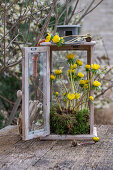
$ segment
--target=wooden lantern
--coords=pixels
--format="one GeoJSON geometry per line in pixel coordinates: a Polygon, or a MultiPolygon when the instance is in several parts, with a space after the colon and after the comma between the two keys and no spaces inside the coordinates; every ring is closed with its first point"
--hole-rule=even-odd
{"type": "MultiPolygon", "coordinates": [[[[71,140],[76,139],[80,140],[91,139],[95,136],[97,136],[96,129],[94,126],[94,107],[92,103],[91,102],[89,103],[90,111],[90,134],[70,135],[61,135],[51,134],[50,129],[50,74],[52,70],[52,52],[55,51],[60,51],[83,50],[87,52],[87,64],[91,65],[92,64],[94,63],[94,58],[93,54],[95,42],[91,41],[93,42],[82,42],[79,44],[70,44],[59,47],[53,44],[49,43],[42,43],[40,47],[27,47],[23,48],[23,60],[22,91],[22,134],[23,140],[27,140],[38,137],[41,139],[46,140],[71,140]]],[[[89,95],[93,95],[93,91],[91,91],[89,95]]]]}

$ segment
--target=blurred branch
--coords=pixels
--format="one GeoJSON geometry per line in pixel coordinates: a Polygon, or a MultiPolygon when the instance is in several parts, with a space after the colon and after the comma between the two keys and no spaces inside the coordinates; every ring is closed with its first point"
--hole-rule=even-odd
{"type": "Polygon", "coordinates": [[[51,16],[54,9],[58,0],[53,0],[53,4],[49,13],[43,26],[40,34],[37,38],[37,41],[36,46],[38,44],[39,40],[43,37],[44,33],[47,28],[48,27],[51,16]]]}
{"type": "Polygon", "coordinates": [[[113,68],[113,66],[111,66],[109,70],[106,72],[104,78],[113,68]]]}
{"type": "Polygon", "coordinates": [[[0,73],[1,73],[7,69],[7,68],[16,66],[17,64],[21,63],[22,59],[22,57],[19,61],[15,62],[4,67],[4,66],[1,68],[0,73]]]}
{"type": "Polygon", "coordinates": [[[19,0],[13,0],[15,1],[11,3],[7,8],[8,11],[16,2],[16,5],[19,0]]]}
{"type": "Polygon", "coordinates": [[[68,25],[73,16],[77,7],[79,0],[77,0],[75,4],[74,8],[69,19],[68,19],[67,23],[68,25]]]}
{"type": "Polygon", "coordinates": [[[68,17],[68,0],[66,0],[66,14],[65,21],[64,25],[66,23],[67,25],[68,17]]]}
{"type": "Polygon", "coordinates": [[[79,22],[87,15],[100,5],[103,0],[99,0],[101,1],[95,5],[92,9],[90,9],[93,4],[95,0],[93,0],[86,10],[80,18],[75,24],[81,23],[79,22]]]}
{"type": "Polygon", "coordinates": [[[106,56],[108,60],[108,65],[110,65],[109,60],[109,56],[104,42],[103,38],[101,38],[102,43],[106,54],[106,56]]]}
{"type": "Polygon", "coordinates": [[[20,60],[11,64],[7,65],[7,67],[5,68],[13,67],[20,63],[21,63],[22,59],[22,57],[20,60]]]}
{"type": "Polygon", "coordinates": [[[106,92],[113,87],[113,85],[110,86],[99,94],[100,95],[98,95],[94,98],[97,99],[101,96],[105,94],[105,92],[106,92]]]}
{"type": "MultiPolygon", "coordinates": [[[[28,16],[27,17],[24,10],[24,14],[19,18],[18,19],[12,26],[9,30],[5,35],[5,37],[11,32],[9,31],[13,31],[11,30],[16,26],[18,26],[16,25],[23,21],[29,18],[29,17],[34,15],[37,14],[38,11],[33,13],[28,16]]],[[[48,8],[44,6],[44,7],[39,10],[40,11],[45,9],[48,8]]],[[[4,35],[1,39],[0,37],[0,40],[4,39],[4,35]]],[[[50,5],[51,7],[51,4],[50,5]]],[[[40,20],[40,19],[39,18],[39,20],[40,20]]]]}
{"type": "Polygon", "coordinates": [[[30,12],[31,12],[31,14],[29,20],[28,31],[27,35],[26,42],[28,41],[28,37],[30,30],[30,25],[31,19],[33,12],[34,0],[32,0],[32,4],[30,12]]]}
{"type": "Polygon", "coordinates": [[[81,23],[80,22],[87,14],[87,13],[93,4],[94,4],[95,0],[92,0],[90,4],[89,4],[87,8],[83,14],[75,24],[81,23]]]}
{"type": "Polygon", "coordinates": [[[0,94],[0,98],[1,98],[7,102],[12,105],[14,105],[14,102],[11,101],[4,97],[0,94]]]}
{"type": "Polygon", "coordinates": [[[5,39],[6,29],[6,0],[5,0],[4,13],[4,68],[6,64],[6,43],[5,39]]]}
{"type": "Polygon", "coordinates": [[[92,9],[87,12],[88,15],[90,12],[91,12],[100,5],[103,0],[100,1],[100,2],[95,5],[92,9]]]}
{"type": "Polygon", "coordinates": [[[56,30],[58,23],[59,16],[58,15],[57,4],[54,9],[55,13],[55,20],[56,18],[55,23],[53,34],[57,33],[56,32],[56,30]]]}

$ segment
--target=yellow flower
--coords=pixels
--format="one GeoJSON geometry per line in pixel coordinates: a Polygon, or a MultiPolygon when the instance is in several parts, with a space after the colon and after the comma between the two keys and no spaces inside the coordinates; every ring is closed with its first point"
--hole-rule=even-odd
{"type": "Polygon", "coordinates": [[[86,89],[88,88],[88,84],[84,84],[83,88],[86,89]]]}
{"type": "Polygon", "coordinates": [[[78,94],[79,93],[75,93],[75,99],[79,99],[80,97],[80,93],[78,94]]]}
{"type": "Polygon", "coordinates": [[[73,100],[75,97],[75,96],[72,92],[70,95],[70,92],[67,96],[67,97],[69,100],[73,100]]]}
{"type": "Polygon", "coordinates": [[[64,92],[63,95],[64,96],[67,94],[64,92]]]}
{"type": "Polygon", "coordinates": [[[50,79],[53,80],[55,80],[56,77],[54,75],[50,75],[50,79]]]}
{"type": "Polygon", "coordinates": [[[51,36],[48,32],[46,38],[45,42],[49,42],[51,38],[51,36]]]}
{"type": "Polygon", "coordinates": [[[83,85],[85,84],[85,80],[80,80],[80,84],[83,85]]]}
{"type": "Polygon", "coordinates": [[[77,64],[73,64],[75,65],[71,65],[71,68],[72,70],[77,68],[77,64]]]}
{"type": "Polygon", "coordinates": [[[66,57],[68,59],[74,59],[74,57],[75,55],[71,53],[69,54],[67,54],[66,57]]]}
{"type": "Polygon", "coordinates": [[[87,69],[90,69],[90,65],[85,65],[86,70],[87,69]]]}
{"type": "Polygon", "coordinates": [[[84,81],[86,85],[89,81],[90,80],[84,80],[84,81]]]}
{"type": "Polygon", "coordinates": [[[57,75],[58,75],[62,74],[62,70],[60,69],[61,70],[56,70],[53,72],[57,75]]]}
{"type": "Polygon", "coordinates": [[[81,65],[82,67],[83,63],[81,60],[77,59],[76,62],[80,67],[81,65]]]}
{"type": "Polygon", "coordinates": [[[93,137],[93,141],[98,142],[99,141],[99,137],[93,137]]]}
{"type": "Polygon", "coordinates": [[[82,78],[83,76],[84,78],[84,74],[80,72],[78,73],[78,77],[82,78]]]}
{"type": "Polygon", "coordinates": [[[48,36],[51,36],[50,33],[47,33],[48,36]]]}
{"type": "Polygon", "coordinates": [[[58,43],[60,41],[60,37],[57,35],[55,35],[52,40],[54,43],[58,43]]]}
{"type": "Polygon", "coordinates": [[[63,39],[63,37],[59,38],[62,39],[63,39]]]}
{"type": "Polygon", "coordinates": [[[94,84],[92,85],[97,87],[101,85],[101,83],[97,81],[95,81],[92,83],[94,84]]]}
{"type": "Polygon", "coordinates": [[[93,96],[90,96],[89,98],[90,100],[94,100],[93,96]]]}
{"type": "Polygon", "coordinates": [[[95,70],[99,69],[100,67],[100,65],[96,64],[92,65],[94,64],[91,64],[91,68],[95,70]]]}
{"type": "Polygon", "coordinates": [[[71,71],[72,74],[73,72],[74,74],[75,70],[70,69],[72,70],[68,70],[69,75],[71,71]]]}
{"type": "Polygon", "coordinates": [[[57,92],[54,93],[58,96],[60,94],[57,92]]]}

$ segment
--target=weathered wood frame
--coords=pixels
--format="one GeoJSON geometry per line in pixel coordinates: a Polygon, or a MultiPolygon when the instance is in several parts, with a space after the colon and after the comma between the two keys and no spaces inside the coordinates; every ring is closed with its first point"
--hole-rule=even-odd
{"type": "MultiPolygon", "coordinates": [[[[79,44],[75,44],[67,45],[59,47],[55,45],[50,44],[50,74],[52,71],[52,51],[61,51],[78,50],[82,50],[87,51],[87,64],[92,65],[90,64],[94,64],[94,48],[95,42],[93,41],[91,42],[87,42],[83,43],[85,42],[79,44]]],[[[89,102],[90,112],[90,134],[80,135],[55,135],[55,134],[53,135],[51,134],[45,137],[41,137],[40,139],[47,140],[75,140],[73,139],[82,140],[87,140],[91,139],[95,136],[97,136],[96,126],[95,128],[94,125],[94,106],[92,102],[89,102]]],[[[90,93],[90,95],[93,95],[93,89],[90,93]]],[[[47,44],[42,43],[41,45],[45,45],[44,46],[47,44]]],[[[91,83],[92,85],[92,82],[91,83]]]]}
{"type": "Polygon", "coordinates": [[[28,140],[33,138],[37,138],[41,136],[45,136],[50,134],[49,112],[50,110],[50,80],[49,82],[50,76],[50,57],[50,47],[26,47],[22,49],[23,53],[22,68],[22,136],[23,140],[28,140]],[[44,129],[41,129],[33,132],[29,132],[29,91],[28,74],[28,54],[31,53],[45,53],[46,51],[46,80],[44,80],[44,81],[46,85],[46,91],[44,91],[45,95],[46,95],[46,99],[44,99],[45,104],[43,105],[47,108],[45,109],[44,110],[44,115],[45,125],[44,129]]]}
{"type": "MultiPolygon", "coordinates": [[[[47,89],[46,87],[48,99],[47,100],[47,111],[45,115],[47,121],[46,124],[46,130],[41,131],[41,130],[39,131],[35,134],[28,134],[28,119],[29,121],[28,114],[28,104],[29,96],[28,91],[29,93],[28,86],[28,57],[24,57],[29,55],[27,54],[30,52],[34,52],[30,48],[32,47],[28,48],[27,47],[23,49],[23,66],[22,85],[23,83],[22,91],[23,95],[22,96],[22,112],[23,118],[22,116],[23,123],[22,132],[23,140],[26,140],[38,137],[42,140],[75,140],[73,139],[82,140],[87,140],[91,139],[95,136],[97,136],[97,132],[95,127],[94,126],[94,107],[92,103],[91,102],[89,103],[90,109],[90,134],[78,135],[62,135],[50,134],[50,123],[49,125],[50,115],[49,113],[50,109],[50,83],[49,78],[50,80],[50,74],[52,70],[52,51],[59,51],[78,50],[82,50],[87,51],[87,64],[91,64],[90,65],[94,63],[94,58],[93,54],[95,42],[85,42],[87,43],[77,44],[66,45],[64,46],[58,47],[55,45],[49,44],[51,45],[41,44],[43,46],[39,47],[35,47],[31,48],[34,49],[36,50],[35,52],[47,52],[47,89]]],[[[93,91],[92,92],[91,90],[90,95],[93,95],[93,91]]]]}

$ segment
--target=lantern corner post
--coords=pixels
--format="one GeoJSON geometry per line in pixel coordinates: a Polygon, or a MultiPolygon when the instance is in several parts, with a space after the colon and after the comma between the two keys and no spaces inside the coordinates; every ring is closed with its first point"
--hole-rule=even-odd
{"type": "MultiPolygon", "coordinates": [[[[95,129],[94,124],[94,105],[90,100],[89,104],[90,114],[90,133],[91,135],[94,134],[94,127],[95,129]]],[[[91,45],[90,44],[87,50],[87,64],[89,65],[94,64],[94,46],[95,44],[91,45]]],[[[89,95],[92,96],[93,96],[94,93],[92,89],[91,90],[89,95]]],[[[93,79],[92,78],[90,85],[91,87],[93,83],[93,79]]],[[[90,75],[91,77],[91,72],[90,75]]]]}
{"type": "Polygon", "coordinates": [[[27,140],[28,138],[28,52],[27,48],[23,48],[22,51],[23,55],[22,60],[22,138],[23,140],[27,140]]]}

